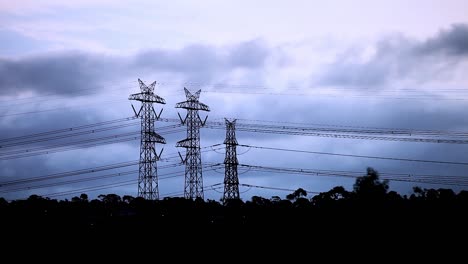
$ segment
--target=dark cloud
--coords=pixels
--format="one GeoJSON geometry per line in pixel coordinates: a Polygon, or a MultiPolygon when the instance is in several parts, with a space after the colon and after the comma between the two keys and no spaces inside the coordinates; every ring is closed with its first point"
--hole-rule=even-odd
{"type": "Polygon", "coordinates": [[[454,24],[450,30],[443,30],[439,32],[439,34],[434,37],[427,40],[420,45],[415,47],[416,51],[423,55],[432,55],[437,53],[442,54],[449,56],[468,56],[468,25],[464,24],[454,24]]]}
{"type": "MultiPolygon", "coordinates": [[[[33,91],[39,93],[51,93],[65,94],[72,93],[78,89],[88,88],[92,88],[100,78],[101,67],[99,67],[106,58],[98,58],[94,55],[78,52],[68,52],[66,53],[61,53],[37,56],[27,57],[19,59],[0,59],[0,91],[0,95],[12,95],[27,91],[33,91]]],[[[111,63],[103,62],[107,65],[112,65],[111,63]]]]}
{"type": "Polygon", "coordinates": [[[65,52],[11,59],[4,58],[0,60],[0,96],[9,96],[16,95],[21,92],[30,91],[40,94],[55,93],[64,95],[74,93],[77,89],[89,88],[100,89],[101,83],[110,80],[115,80],[124,76],[132,76],[146,72],[180,74],[184,80],[209,82],[216,76],[220,78],[237,68],[255,69],[263,65],[269,53],[269,49],[262,41],[256,40],[237,44],[231,47],[217,47],[206,45],[191,45],[178,50],[171,50],[155,49],[141,52],[129,57],[123,56],[108,56],[100,54],[79,52],[65,52]]]}
{"type": "Polygon", "coordinates": [[[468,25],[464,24],[457,24],[452,26],[449,30],[441,30],[437,35],[422,42],[412,40],[399,35],[386,38],[379,41],[376,45],[376,50],[374,55],[368,60],[364,62],[353,51],[349,51],[346,55],[353,58],[345,60],[341,57],[337,57],[336,61],[328,66],[319,78],[312,82],[324,85],[367,87],[371,86],[384,85],[391,81],[396,81],[406,79],[413,79],[420,82],[430,81],[436,78],[447,70],[453,70],[458,63],[467,59],[468,55],[468,25]]]}

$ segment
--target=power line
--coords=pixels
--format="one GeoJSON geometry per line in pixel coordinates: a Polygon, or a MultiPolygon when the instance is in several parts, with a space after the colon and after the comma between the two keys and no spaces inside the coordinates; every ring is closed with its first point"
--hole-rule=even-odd
{"type": "Polygon", "coordinates": [[[260,149],[272,150],[283,151],[301,153],[315,154],[322,155],[327,155],[347,157],[365,158],[370,159],[377,159],[388,160],[401,161],[414,162],[433,163],[438,164],[461,165],[468,165],[468,163],[464,162],[442,161],[431,160],[411,159],[400,158],[390,157],[383,157],[375,156],[359,155],[349,154],[337,153],[323,152],[311,151],[292,149],[281,148],[271,147],[260,146],[246,145],[237,145],[239,146],[260,149]]]}
{"type": "MultiPolygon", "coordinates": [[[[50,146],[46,146],[33,148],[29,149],[23,149],[14,151],[6,152],[0,152],[0,160],[5,160],[21,158],[39,155],[49,154],[66,151],[93,147],[126,142],[135,140],[140,139],[140,136],[136,136],[141,132],[136,131],[127,133],[119,134],[98,138],[71,142],[58,144],[50,146]],[[97,141],[97,143],[91,143],[97,141]]],[[[160,133],[164,135],[173,133],[182,132],[184,129],[176,129],[162,132],[160,133]]]]}
{"type": "Polygon", "coordinates": [[[247,85],[243,84],[239,85],[225,84],[204,84],[196,83],[191,85],[217,88],[206,91],[209,93],[232,94],[252,95],[295,96],[333,97],[343,98],[343,92],[346,92],[346,98],[362,98],[385,99],[408,100],[439,100],[462,101],[468,100],[468,98],[460,98],[459,92],[467,92],[463,89],[443,89],[431,90],[411,89],[405,88],[393,90],[378,90],[371,88],[363,88],[355,89],[332,87],[289,87],[286,89],[278,89],[261,85],[247,85]],[[441,97],[444,95],[439,92],[451,92],[456,94],[456,98],[441,97]],[[369,91],[375,91],[375,94],[369,95],[369,91]],[[250,91],[236,91],[236,89],[240,90],[247,89],[250,91]],[[418,94],[414,92],[421,92],[424,94],[418,94]],[[223,91],[223,89],[229,89],[229,91],[223,91]],[[296,93],[287,93],[292,91],[296,93]],[[432,91],[434,93],[427,94],[432,91]],[[409,94],[403,94],[409,92],[409,94]]]}
{"type": "MultiPolygon", "coordinates": [[[[245,187],[257,188],[264,189],[276,190],[283,191],[288,191],[293,192],[297,190],[285,188],[274,187],[264,186],[248,184],[238,184],[245,187]]],[[[308,193],[313,193],[318,194],[321,192],[316,192],[304,190],[308,193]]]]}
{"type": "MultiPolygon", "coordinates": [[[[21,98],[16,98],[13,100],[18,101],[27,100],[40,98],[54,96],[60,96],[64,94],[58,93],[48,93],[50,94],[46,94],[33,96],[21,98]]],[[[74,92],[68,95],[76,95],[76,92],[86,91],[90,90],[94,93],[91,94],[96,94],[96,87],[93,87],[94,88],[86,88],[76,89],[72,91],[74,92]]],[[[105,87],[107,88],[108,87],[112,88],[114,90],[128,89],[131,88],[130,86],[122,88],[114,88],[115,86],[107,86],[99,85],[101,86],[96,86],[101,88],[105,87]]],[[[4,100],[0,101],[0,104],[11,102],[11,98],[10,100],[4,100]]],[[[134,83],[134,81],[130,81],[132,82],[126,82],[129,83],[134,83]]],[[[120,87],[123,85],[120,85],[116,87],[120,87]]]]}
{"type": "Polygon", "coordinates": [[[266,86],[261,84],[240,84],[218,83],[185,82],[163,82],[159,85],[167,86],[178,87],[186,85],[191,86],[212,88],[216,88],[215,91],[219,90],[228,89],[231,91],[235,89],[262,90],[285,91],[325,91],[329,90],[348,91],[358,92],[361,91],[373,91],[381,93],[382,92],[399,92],[403,91],[418,92],[431,92],[447,91],[464,92],[468,92],[468,90],[461,88],[439,88],[435,89],[429,88],[403,88],[381,89],[377,89],[374,87],[358,87],[352,88],[345,86],[313,86],[315,87],[307,86],[292,86],[290,85],[286,88],[279,88],[270,86],[266,86]]]}
{"type": "Polygon", "coordinates": [[[133,136],[135,137],[131,137],[114,140],[105,141],[97,143],[84,144],[75,146],[70,146],[59,149],[52,149],[30,153],[21,154],[3,157],[0,157],[0,160],[6,160],[22,158],[40,155],[46,155],[61,152],[80,149],[84,149],[94,147],[107,145],[112,144],[121,143],[135,140],[139,140],[139,136],[133,136]]]}
{"type": "MultiPolygon", "coordinates": [[[[238,123],[237,131],[249,132],[290,135],[309,136],[350,139],[373,140],[394,141],[428,143],[462,144],[468,144],[468,140],[461,139],[439,138],[431,138],[426,136],[438,137],[438,136],[461,137],[468,137],[468,133],[461,132],[443,131],[417,130],[406,130],[398,129],[394,130],[378,129],[338,129],[314,127],[303,127],[280,125],[265,125],[238,123]],[[406,134],[411,137],[401,137],[406,134]],[[423,136],[421,137],[413,137],[416,135],[423,136]]],[[[212,122],[206,122],[205,127],[213,129],[224,129],[224,125],[220,122],[212,122]]],[[[174,119],[162,119],[163,122],[174,122],[174,119]]]]}
{"type": "Polygon", "coordinates": [[[75,105],[75,106],[60,107],[47,109],[24,112],[6,114],[0,115],[0,119],[1,117],[16,116],[21,115],[34,114],[48,112],[62,110],[70,110],[70,109],[86,107],[93,106],[100,106],[106,104],[110,104],[120,102],[124,102],[127,100],[118,99],[120,100],[114,100],[92,103],[75,105]]]}
{"type": "MultiPolygon", "coordinates": [[[[0,188],[8,186],[37,182],[50,180],[57,179],[85,174],[94,173],[102,171],[117,169],[125,167],[137,165],[139,160],[129,161],[110,164],[94,167],[64,172],[25,178],[0,182],[0,188]]],[[[165,159],[161,159],[161,161],[169,161],[174,158],[178,157],[178,155],[174,153],[170,153],[165,159]]],[[[175,164],[177,165],[171,164],[160,166],[161,169],[172,167],[179,165],[179,163],[175,164]]],[[[205,164],[208,166],[212,167],[218,164],[205,164]]],[[[211,151],[210,150],[206,150],[201,152],[211,151]]]]}
{"type": "MultiPolygon", "coordinates": [[[[468,136],[468,133],[464,132],[456,131],[425,130],[405,129],[371,128],[358,128],[339,126],[330,127],[313,125],[315,126],[302,126],[280,125],[248,124],[250,123],[239,123],[239,127],[240,126],[247,128],[251,128],[262,129],[268,130],[269,129],[308,132],[325,132],[330,133],[353,134],[385,135],[398,136],[447,136],[464,137],[468,136]]],[[[209,124],[216,125],[222,125],[221,121],[214,123],[209,124]]]]}
{"type": "Polygon", "coordinates": [[[356,95],[348,94],[344,97],[343,95],[335,94],[314,94],[309,92],[295,93],[273,92],[258,92],[236,91],[223,91],[207,90],[206,93],[223,94],[228,94],[251,95],[257,95],[280,96],[305,96],[324,97],[341,98],[339,99],[359,98],[363,99],[367,98],[374,99],[381,99],[404,100],[423,100],[446,101],[467,101],[468,98],[459,98],[461,97],[453,98],[443,98],[434,96],[430,97],[420,97],[414,95],[411,97],[405,97],[399,96],[401,97],[394,96],[394,97],[383,95],[384,96],[376,95],[369,96],[367,95],[356,95]]]}
{"type": "MultiPolygon", "coordinates": [[[[135,184],[138,181],[135,179],[133,180],[129,180],[107,184],[99,185],[90,187],[75,189],[68,191],[59,192],[47,194],[42,194],[39,196],[47,197],[51,197],[62,196],[79,193],[95,191],[112,188],[127,186],[135,184]]],[[[160,180],[163,180],[171,178],[179,177],[183,176],[182,172],[180,175],[175,175],[163,177],[166,175],[161,175],[160,180]]],[[[219,184],[215,184],[214,186],[218,185],[219,184]]]]}
{"type": "MultiPolygon", "coordinates": [[[[444,135],[460,137],[464,137],[468,136],[468,133],[460,131],[423,130],[406,129],[398,128],[381,128],[357,126],[348,126],[325,124],[302,123],[275,121],[240,119],[237,120],[248,122],[285,124],[296,125],[300,125],[300,127],[295,126],[273,125],[266,126],[258,124],[238,123],[238,126],[242,126],[246,131],[250,132],[256,129],[261,129],[263,130],[258,132],[273,133],[277,130],[298,131],[322,131],[342,133],[356,133],[387,134],[396,135],[400,134],[419,135],[440,136],[444,135]],[[334,129],[329,127],[346,128],[346,130],[340,129],[334,129]],[[306,125],[309,127],[302,127],[306,125]],[[321,127],[314,127],[316,126],[323,126],[321,127]]],[[[54,134],[65,133],[78,130],[111,124],[130,121],[136,119],[136,117],[127,117],[124,118],[106,121],[85,125],[49,131],[33,134],[10,138],[0,139],[0,143],[8,142],[12,142],[25,139],[30,139],[34,137],[40,137],[54,134]]],[[[213,129],[216,125],[223,129],[225,125],[220,122],[207,121],[207,125],[210,125],[213,129]]],[[[178,119],[163,118],[157,121],[169,122],[178,122],[178,119]]],[[[432,141],[440,141],[440,139],[432,139],[432,141]]],[[[326,136],[335,136],[333,135],[323,135],[326,136]]],[[[337,135],[334,137],[338,137],[341,135],[337,135]]]]}
{"type": "Polygon", "coordinates": [[[0,187],[10,186],[12,185],[28,183],[47,180],[79,175],[82,174],[98,172],[102,171],[116,169],[136,165],[138,164],[138,161],[125,161],[127,162],[122,162],[94,167],[64,172],[51,174],[32,177],[14,180],[0,182],[0,187]]]}
{"type": "MultiPolygon", "coordinates": [[[[328,133],[312,132],[288,130],[274,129],[264,129],[252,127],[243,127],[239,126],[238,131],[249,132],[272,134],[294,135],[301,136],[311,136],[331,138],[350,139],[371,140],[394,141],[408,142],[429,143],[461,144],[468,144],[468,140],[446,139],[422,138],[400,137],[371,136],[365,135],[341,134],[328,133]]],[[[206,125],[207,128],[220,129],[224,129],[218,126],[206,125]]]]}
{"type": "Polygon", "coordinates": [[[60,182],[50,183],[38,185],[14,188],[5,190],[1,190],[0,193],[6,193],[22,191],[29,191],[29,190],[45,188],[50,187],[54,187],[58,186],[71,184],[75,183],[79,183],[91,181],[104,179],[112,177],[114,178],[116,177],[125,176],[133,174],[137,174],[138,170],[131,170],[133,171],[128,171],[116,173],[97,176],[77,179],[60,182]]]}
{"type": "MultiPolygon", "coordinates": [[[[449,185],[464,186],[468,186],[468,179],[461,179],[464,177],[458,176],[451,176],[429,175],[406,174],[398,173],[380,173],[381,178],[390,180],[394,181],[411,182],[431,184],[440,184],[449,185]]],[[[249,167],[254,171],[260,171],[280,173],[293,174],[307,175],[322,176],[329,176],[348,177],[355,178],[363,176],[362,172],[348,171],[323,170],[296,168],[270,167],[249,165],[243,164],[239,164],[239,166],[249,167]]]]}
{"type": "Polygon", "coordinates": [[[124,117],[126,118],[122,118],[106,121],[105,121],[89,124],[73,127],[66,128],[38,133],[20,136],[8,138],[0,139],[0,142],[6,142],[15,141],[32,138],[35,137],[47,136],[53,134],[65,133],[78,130],[99,126],[102,126],[117,123],[130,121],[136,119],[136,117],[124,117]]]}
{"type": "MultiPolygon", "coordinates": [[[[108,178],[112,178],[130,175],[138,173],[138,170],[132,170],[130,171],[120,172],[116,173],[87,177],[58,182],[55,182],[37,185],[31,186],[26,186],[9,189],[0,191],[0,193],[5,193],[23,191],[28,191],[34,189],[38,189],[58,186],[86,182],[100,180],[108,178]]],[[[173,166],[162,166],[161,169],[172,168],[182,165],[180,164],[170,164],[173,166]]],[[[179,174],[184,172],[174,172],[170,173],[163,174],[166,175],[179,174]]]]}
{"type": "Polygon", "coordinates": [[[119,138],[136,135],[139,134],[139,131],[133,131],[127,133],[115,134],[103,137],[88,139],[77,141],[62,143],[57,144],[49,146],[44,146],[36,147],[28,149],[10,151],[8,152],[4,152],[0,153],[0,156],[6,156],[24,153],[37,151],[56,148],[65,147],[72,145],[77,145],[94,142],[98,141],[102,141],[106,140],[119,138]]]}
{"type": "MultiPolygon", "coordinates": [[[[259,128],[264,129],[279,129],[288,130],[311,131],[325,132],[342,133],[365,134],[376,134],[398,136],[404,135],[405,136],[413,136],[417,135],[422,136],[443,136],[464,137],[468,137],[468,132],[459,131],[443,130],[418,129],[400,128],[387,128],[367,126],[358,126],[344,125],[328,124],[306,123],[282,121],[263,120],[255,119],[249,119],[229,118],[238,120],[238,126],[259,128]],[[282,124],[280,125],[273,125],[257,124],[259,123],[282,124]]],[[[222,127],[225,123],[213,121],[206,121],[209,125],[222,127]]],[[[170,118],[163,118],[157,121],[168,122],[178,122],[178,119],[170,118]]],[[[223,118],[215,118],[220,120],[224,120],[224,116],[223,118]]]]}
{"type": "MultiPolygon", "coordinates": [[[[127,127],[136,125],[139,123],[130,123],[128,124],[124,124],[113,126],[101,128],[90,130],[72,133],[68,133],[63,135],[58,135],[51,137],[42,138],[23,141],[12,143],[0,145],[0,148],[5,149],[3,148],[14,147],[21,145],[25,145],[28,144],[41,142],[66,138],[77,136],[80,136],[89,134],[93,134],[105,131],[113,130],[127,127]]],[[[172,126],[167,126],[170,127],[174,127],[172,126]]]]}
{"type": "MultiPolygon", "coordinates": [[[[303,122],[279,121],[268,120],[250,119],[236,119],[241,121],[241,123],[246,123],[248,124],[253,122],[256,123],[284,124],[291,125],[296,125],[301,127],[305,126],[310,127],[323,127],[327,128],[334,127],[339,128],[358,129],[358,131],[362,129],[367,130],[371,130],[386,131],[383,133],[390,134],[408,134],[414,135],[417,134],[440,135],[449,135],[464,136],[468,136],[468,132],[447,130],[422,129],[402,128],[395,128],[379,127],[367,126],[345,125],[330,124],[303,122]]],[[[223,120],[224,118],[218,118],[223,120]]]]}

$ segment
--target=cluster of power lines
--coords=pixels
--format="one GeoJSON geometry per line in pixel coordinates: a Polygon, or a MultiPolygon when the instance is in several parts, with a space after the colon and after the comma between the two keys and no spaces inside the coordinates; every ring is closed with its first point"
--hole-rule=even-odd
{"type": "MultiPolygon", "coordinates": [[[[16,159],[120,143],[141,140],[140,122],[135,116],[116,119],[22,136],[18,136],[0,139],[0,161],[16,159]]],[[[468,133],[457,131],[401,129],[331,125],[237,119],[235,131],[265,134],[372,140],[447,144],[468,144],[468,133]]],[[[72,189],[66,188],[62,191],[41,194],[48,197],[66,196],[82,192],[88,192],[133,185],[138,181],[135,176],[142,171],[134,168],[142,161],[134,160],[89,168],[26,178],[8,179],[3,174],[0,183],[0,194],[20,192],[86,183],[86,187],[72,189]],[[112,179],[112,183],[100,184],[91,184],[106,179],[112,179]]],[[[324,152],[267,146],[236,144],[238,146],[261,150],[291,152],[309,154],[398,161],[449,165],[468,166],[468,163],[442,160],[404,159],[406,158],[359,155],[346,153],[324,152]]],[[[295,174],[315,176],[361,177],[363,172],[350,171],[324,170],[305,168],[274,167],[240,163],[236,166],[247,171],[290,175],[295,174]]],[[[447,185],[468,187],[468,178],[460,176],[427,175],[419,174],[391,173],[381,172],[381,177],[388,180],[406,182],[447,185]]],[[[160,161],[167,163],[158,167],[163,173],[158,174],[159,180],[187,176],[187,172],[181,171],[164,172],[168,169],[181,168],[183,164],[179,162],[179,153],[170,153],[163,156],[160,161]]],[[[157,127],[157,132],[162,136],[186,131],[179,119],[162,118],[156,120],[162,123],[176,123],[157,127]]],[[[204,121],[203,128],[225,130],[226,126],[225,122],[215,121],[204,121]]],[[[225,168],[225,163],[206,163],[201,163],[203,171],[215,171],[225,168]]],[[[292,189],[242,183],[238,186],[286,191],[292,189]]],[[[201,153],[226,149],[222,143],[202,148],[201,153]]],[[[205,191],[223,189],[222,183],[205,186],[205,191]]],[[[183,191],[164,194],[160,197],[184,195],[183,191]]],[[[42,109],[30,113],[53,111],[61,108],[42,109]]],[[[86,95],[94,93],[83,89],[77,95],[86,95]]],[[[40,99],[46,101],[51,100],[52,94],[40,99]]],[[[4,116],[28,114],[29,112],[2,115],[4,116]]],[[[25,104],[29,100],[37,99],[37,97],[24,98],[25,104]]],[[[219,90],[210,92],[224,92],[220,84],[219,90]]],[[[267,87],[256,87],[261,90],[267,87]]],[[[241,90],[246,87],[236,87],[241,90]]]]}
{"type": "MultiPolygon", "coordinates": [[[[0,160],[15,159],[36,155],[40,155],[123,142],[130,140],[139,139],[139,131],[102,136],[98,134],[106,132],[139,125],[133,117],[129,117],[90,124],[0,140],[0,160]],[[52,142],[67,138],[67,142],[40,146],[29,146],[36,143],[52,142]],[[92,139],[76,140],[70,140],[85,135],[98,135],[92,139]]],[[[120,171],[101,175],[76,178],[75,176],[93,174],[105,171],[113,171],[138,165],[138,160],[134,160],[90,168],[48,175],[38,176],[0,182],[0,193],[6,193],[32,190],[109,179],[114,181],[109,184],[93,185],[89,187],[54,193],[44,194],[49,197],[64,196],[81,192],[94,191],[132,185],[136,184],[136,178],[131,180],[116,181],[139,173],[136,169],[120,171]]],[[[406,139],[414,139],[407,136],[421,136],[433,143],[444,143],[465,144],[464,140],[441,138],[435,138],[445,136],[452,137],[466,137],[467,135],[459,132],[441,131],[388,130],[361,128],[340,128],[332,129],[328,127],[312,126],[294,126],[278,124],[266,126],[260,122],[250,120],[244,123],[239,122],[236,129],[249,128],[248,132],[284,134],[286,132],[290,132],[295,135],[311,136],[321,132],[334,133],[339,136],[351,135],[361,133],[363,137],[369,134],[392,135],[391,140],[398,140],[404,135],[406,139]],[[429,135],[434,138],[425,138],[429,135]],[[313,135],[308,132],[313,131],[313,135]]],[[[361,177],[363,172],[351,171],[316,170],[305,168],[270,167],[244,164],[239,164],[239,167],[246,168],[250,171],[280,174],[295,174],[317,176],[361,177]]],[[[435,184],[468,186],[468,179],[458,176],[426,175],[382,172],[381,178],[396,181],[435,184]]],[[[447,161],[412,159],[407,159],[392,157],[368,156],[326,152],[319,152],[286,148],[240,144],[237,146],[266,150],[351,157],[359,158],[456,165],[468,166],[468,163],[447,161]]],[[[184,165],[177,162],[178,157],[177,153],[165,155],[162,161],[173,162],[169,164],[160,166],[157,168],[163,170],[184,165]]],[[[161,126],[158,130],[162,134],[178,133],[185,130],[178,125],[161,126]]],[[[184,176],[184,171],[159,174],[159,180],[184,176]]],[[[208,171],[222,168],[224,164],[204,164],[203,171],[208,171]]],[[[224,149],[221,143],[203,148],[202,152],[214,151],[224,149]]],[[[207,122],[206,128],[217,129],[224,129],[220,122],[207,122]]],[[[175,122],[175,119],[162,119],[159,121],[170,122],[175,122]]],[[[417,143],[423,138],[414,138],[417,143]]]]}

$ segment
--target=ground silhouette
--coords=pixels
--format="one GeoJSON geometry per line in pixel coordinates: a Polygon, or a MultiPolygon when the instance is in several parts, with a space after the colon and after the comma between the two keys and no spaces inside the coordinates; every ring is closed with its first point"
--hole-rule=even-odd
{"type": "Polygon", "coordinates": [[[249,201],[231,200],[221,202],[213,200],[189,200],[182,198],[167,198],[157,201],[151,201],[126,195],[108,194],[99,195],[97,199],[90,200],[86,194],[74,197],[70,200],[56,200],[32,194],[28,199],[10,201],[0,198],[0,214],[3,233],[21,231],[31,232],[71,231],[90,233],[104,231],[141,233],[143,229],[154,233],[156,230],[182,232],[201,227],[227,228],[232,230],[240,227],[270,234],[281,231],[315,234],[320,232],[344,239],[358,239],[354,236],[368,232],[374,236],[391,236],[397,234],[419,239],[436,234],[467,234],[468,191],[455,192],[449,189],[423,189],[416,186],[412,195],[404,196],[389,190],[387,181],[380,180],[378,172],[369,167],[366,175],[357,178],[352,190],[348,191],[342,186],[338,186],[314,196],[309,199],[305,190],[300,188],[282,199],[278,196],[268,198],[253,196],[249,201]]]}

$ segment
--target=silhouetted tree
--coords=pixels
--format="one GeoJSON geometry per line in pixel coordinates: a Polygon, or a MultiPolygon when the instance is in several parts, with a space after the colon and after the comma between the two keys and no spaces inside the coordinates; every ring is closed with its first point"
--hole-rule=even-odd
{"type": "Polygon", "coordinates": [[[347,199],[350,197],[350,193],[348,191],[347,192],[343,186],[336,186],[329,191],[327,192],[327,196],[332,200],[336,200],[347,199]]]}
{"type": "Polygon", "coordinates": [[[457,200],[461,203],[466,203],[464,204],[468,205],[468,191],[464,190],[462,190],[462,192],[461,190],[457,196],[457,200]]]}
{"type": "Polygon", "coordinates": [[[0,208],[5,207],[8,205],[8,201],[2,197],[0,197],[0,208]]]}
{"type": "Polygon", "coordinates": [[[83,192],[80,196],[80,199],[84,202],[88,202],[88,195],[84,193],[83,192]]]}
{"type": "Polygon", "coordinates": [[[372,168],[367,168],[367,175],[357,178],[355,183],[353,186],[353,190],[357,198],[363,200],[374,201],[378,199],[383,199],[387,193],[389,186],[387,180],[380,180],[378,172],[372,168]]]}
{"type": "Polygon", "coordinates": [[[252,196],[251,201],[254,205],[261,206],[269,205],[271,203],[270,200],[264,198],[259,196],[252,196]]]}
{"type": "Polygon", "coordinates": [[[456,195],[454,191],[450,189],[444,189],[440,188],[442,189],[438,189],[439,197],[439,199],[443,201],[444,202],[451,202],[456,199],[456,195]]]}
{"type": "Polygon", "coordinates": [[[350,192],[346,191],[344,187],[340,186],[336,186],[329,191],[327,192],[323,192],[311,198],[311,202],[315,205],[322,207],[326,207],[331,205],[333,204],[337,204],[337,201],[350,199],[351,195],[350,192]]]}
{"type": "Polygon", "coordinates": [[[387,200],[393,202],[400,201],[404,199],[404,198],[401,197],[401,195],[394,191],[389,191],[391,192],[388,192],[387,196],[387,200]]]}
{"type": "Polygon", "coordinates": [[[128,195],[124,195],[122,198],[123,202],[128,203],[128,204],[132,202],[135,198],[132,196],[128,195]]]}
{"type": "Polygon", "coordinates": [[[278,196],[272,196],[270,200],[273,202],[280,202],[281,200],[282,199],[278,196]]]}
{"type": "Polygon", "coordinates": [[[106,204],[117,204],[121,202],[121,197],[119,195],[115,194],[111,194],[103,195],[102,194],[98,196],[99,200],[100,198],[102,202],[106,204]]]}
{"type": "Polygon", "coordinates": [[[299,197],[301,198],[297,198],[294,202],[295,203],[293,203],[295,207],[305,208],[309,206],[310,204],[309,200],[307,198],[299,197]]]}
{"type": "Polygon", "coordinates": [[[413,200],[421,199],[425,199],[425,194],[424,190],[420,187],[419,186],[415,186],[414,188],[413,186],[413,194],[410,195],[410,199],[413,200]]]}
{"type": "Polygon", "coordinates": [[[305,197],[307,196],[307,192],[303,189],[301,188],[299,188],[292,193],[287,195],[286,198],[291,201],[294,201],[298,199],[298,198],[305,197]]]}
{"type": "Polygon", "coordinates": [[[32,195],[30,195],[27,200],[32,202],[37,201],[45,200],[44,199],[44,198],[38,195],[34,194],[32,195]]]}

